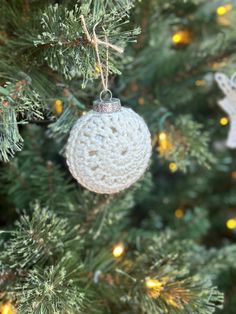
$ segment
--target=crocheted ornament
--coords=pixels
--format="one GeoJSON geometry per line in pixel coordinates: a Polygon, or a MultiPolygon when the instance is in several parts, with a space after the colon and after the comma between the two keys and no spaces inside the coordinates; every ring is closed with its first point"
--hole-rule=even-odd
{"type": "Polygon", "coordinates": [[[95,100],[92,111],[78,119],[71,131],[67,145],[66,150],[67,163],[71,173],[79,183],[88,189],[94,192],[104,194],[111,194],[119,192],[129,187],[141,177],[147,168],[151,154],[151,140],[150,133],[143,119],[132,110],[121,106],[119,99],[113,98],[107,101],[101,100],[95,100]]]}
{"type": "Polygon", "coordinates": [[[236,77],[236,73],[230,78],[228,78],[225,74],[221,73],[216,73],[215,77],[216,81],[221,89],[224,93],[226,97],[218,101],[219,106],[229,115],[230,123],[230,127],[228,136],[226,144],[229,148],[236,148],[236,83],[235,81],[236,77]]]}

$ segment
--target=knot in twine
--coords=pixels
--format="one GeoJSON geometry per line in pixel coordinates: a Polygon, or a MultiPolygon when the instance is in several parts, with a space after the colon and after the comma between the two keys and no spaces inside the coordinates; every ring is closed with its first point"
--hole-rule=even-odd
{"type": "MultiPolygon", "coordinates": [[[[85,19],[83,15],[80,16],[82,27],[85,33],[87,40],[94,46],[96,54],[97,60],[99,66],[103,88],[103,91],[109,91],[108,88],[108,76],[109,68],[108,70],[109,54],[109,48],[113,49],[119,53],[123,53],[124,49],[115,45],[111,44],[108,40],[107,35],[105,35],[105,41],[103,41],[97,37],[96,30],[96,28],[99,23],[96,23],[93,28],[93,37],[89,34],[85,19]],[[106,58],[105,75],[104,73],[99,52],[99,45],[104,45],[107,49],[106,54],[106,58]]],[[[103,27],[103,29],[105,33],[105,29],[103,27]]]]}

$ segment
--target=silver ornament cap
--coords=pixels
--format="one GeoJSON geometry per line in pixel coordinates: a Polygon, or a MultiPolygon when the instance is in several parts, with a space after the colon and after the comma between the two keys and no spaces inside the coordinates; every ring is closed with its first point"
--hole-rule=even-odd
{"type": "Polygon", "coordinates": [[[100,98],[95,100],[93,103],[93,110],[100,113],[111,113],[115,112],[120,111],[121,107],[121,104],[120,99],[116,98],[112,98],[112,94],[110,90],[105,90],[101,92],[100,97],[100,98]],[[103,98],[103,94],[106,93],[106,94],[103,98]]]}
{"type": "Polygon", "coordinates": [[[111,113],[115,112],[120,111],[121,107],[121,103],[119,99],[117,98],[112,98],[108,100],[104,100],[96,99],[93,103],[93,110],[100,113],[111,113]]]}

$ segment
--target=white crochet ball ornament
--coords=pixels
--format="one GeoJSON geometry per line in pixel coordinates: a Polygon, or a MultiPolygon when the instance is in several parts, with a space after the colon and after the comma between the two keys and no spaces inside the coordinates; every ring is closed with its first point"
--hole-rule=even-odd
{"type": "Polygon", "coordinates": [[[69,167],[70,172],[79,183],[88,189],[94,192],[104,194],[112,194],[123,190],[129,187],[143,175],[148,165],[151,154],[151,136],[146,124],[142,118],[132,110],[128,108],[121,107],[119,99],[113,98],[109,100],[98,100],[94,101],[93,110],[79,118],[71,130],[66,150],[67,163],[69,167]]]}

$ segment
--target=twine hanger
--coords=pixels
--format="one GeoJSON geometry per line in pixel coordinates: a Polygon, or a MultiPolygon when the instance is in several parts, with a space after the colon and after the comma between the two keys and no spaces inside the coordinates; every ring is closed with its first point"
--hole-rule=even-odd
{"type": "MultiPolygon", "coordinates": [[[[108,65],[109,59],[109,48],[113,49],[119,53],[123,53],[124,49],[108,42],[108,38],[106,34],[105,37],[105,41],[100,40],[97,36],[96,33],[96,28],[99,23],[96,23],[93,28],[93,37],[91,37],[88,31],[84,16],[82,14],[80,17],[83,29],[87,38],[88,42],[92,43],[94,46],[96,54],[98,64],[100,71],[101,79],[103,87],[103,89],[100,94],[100,99],[102,102],[102,98],[103,94],[108,93],[110,94],[110,101],[112,98],[112,94],[110,90],[108,88],[108,83],[109,69],[108,65]],[[104,75],[103,65],[102,65],[100,56],[99,51],[99,45],[105,45],[106,49],[106,60],[105,73],[104,75]]],[[[103,27],[103,31],[105,32],[105,30],[103,27]]]]}

